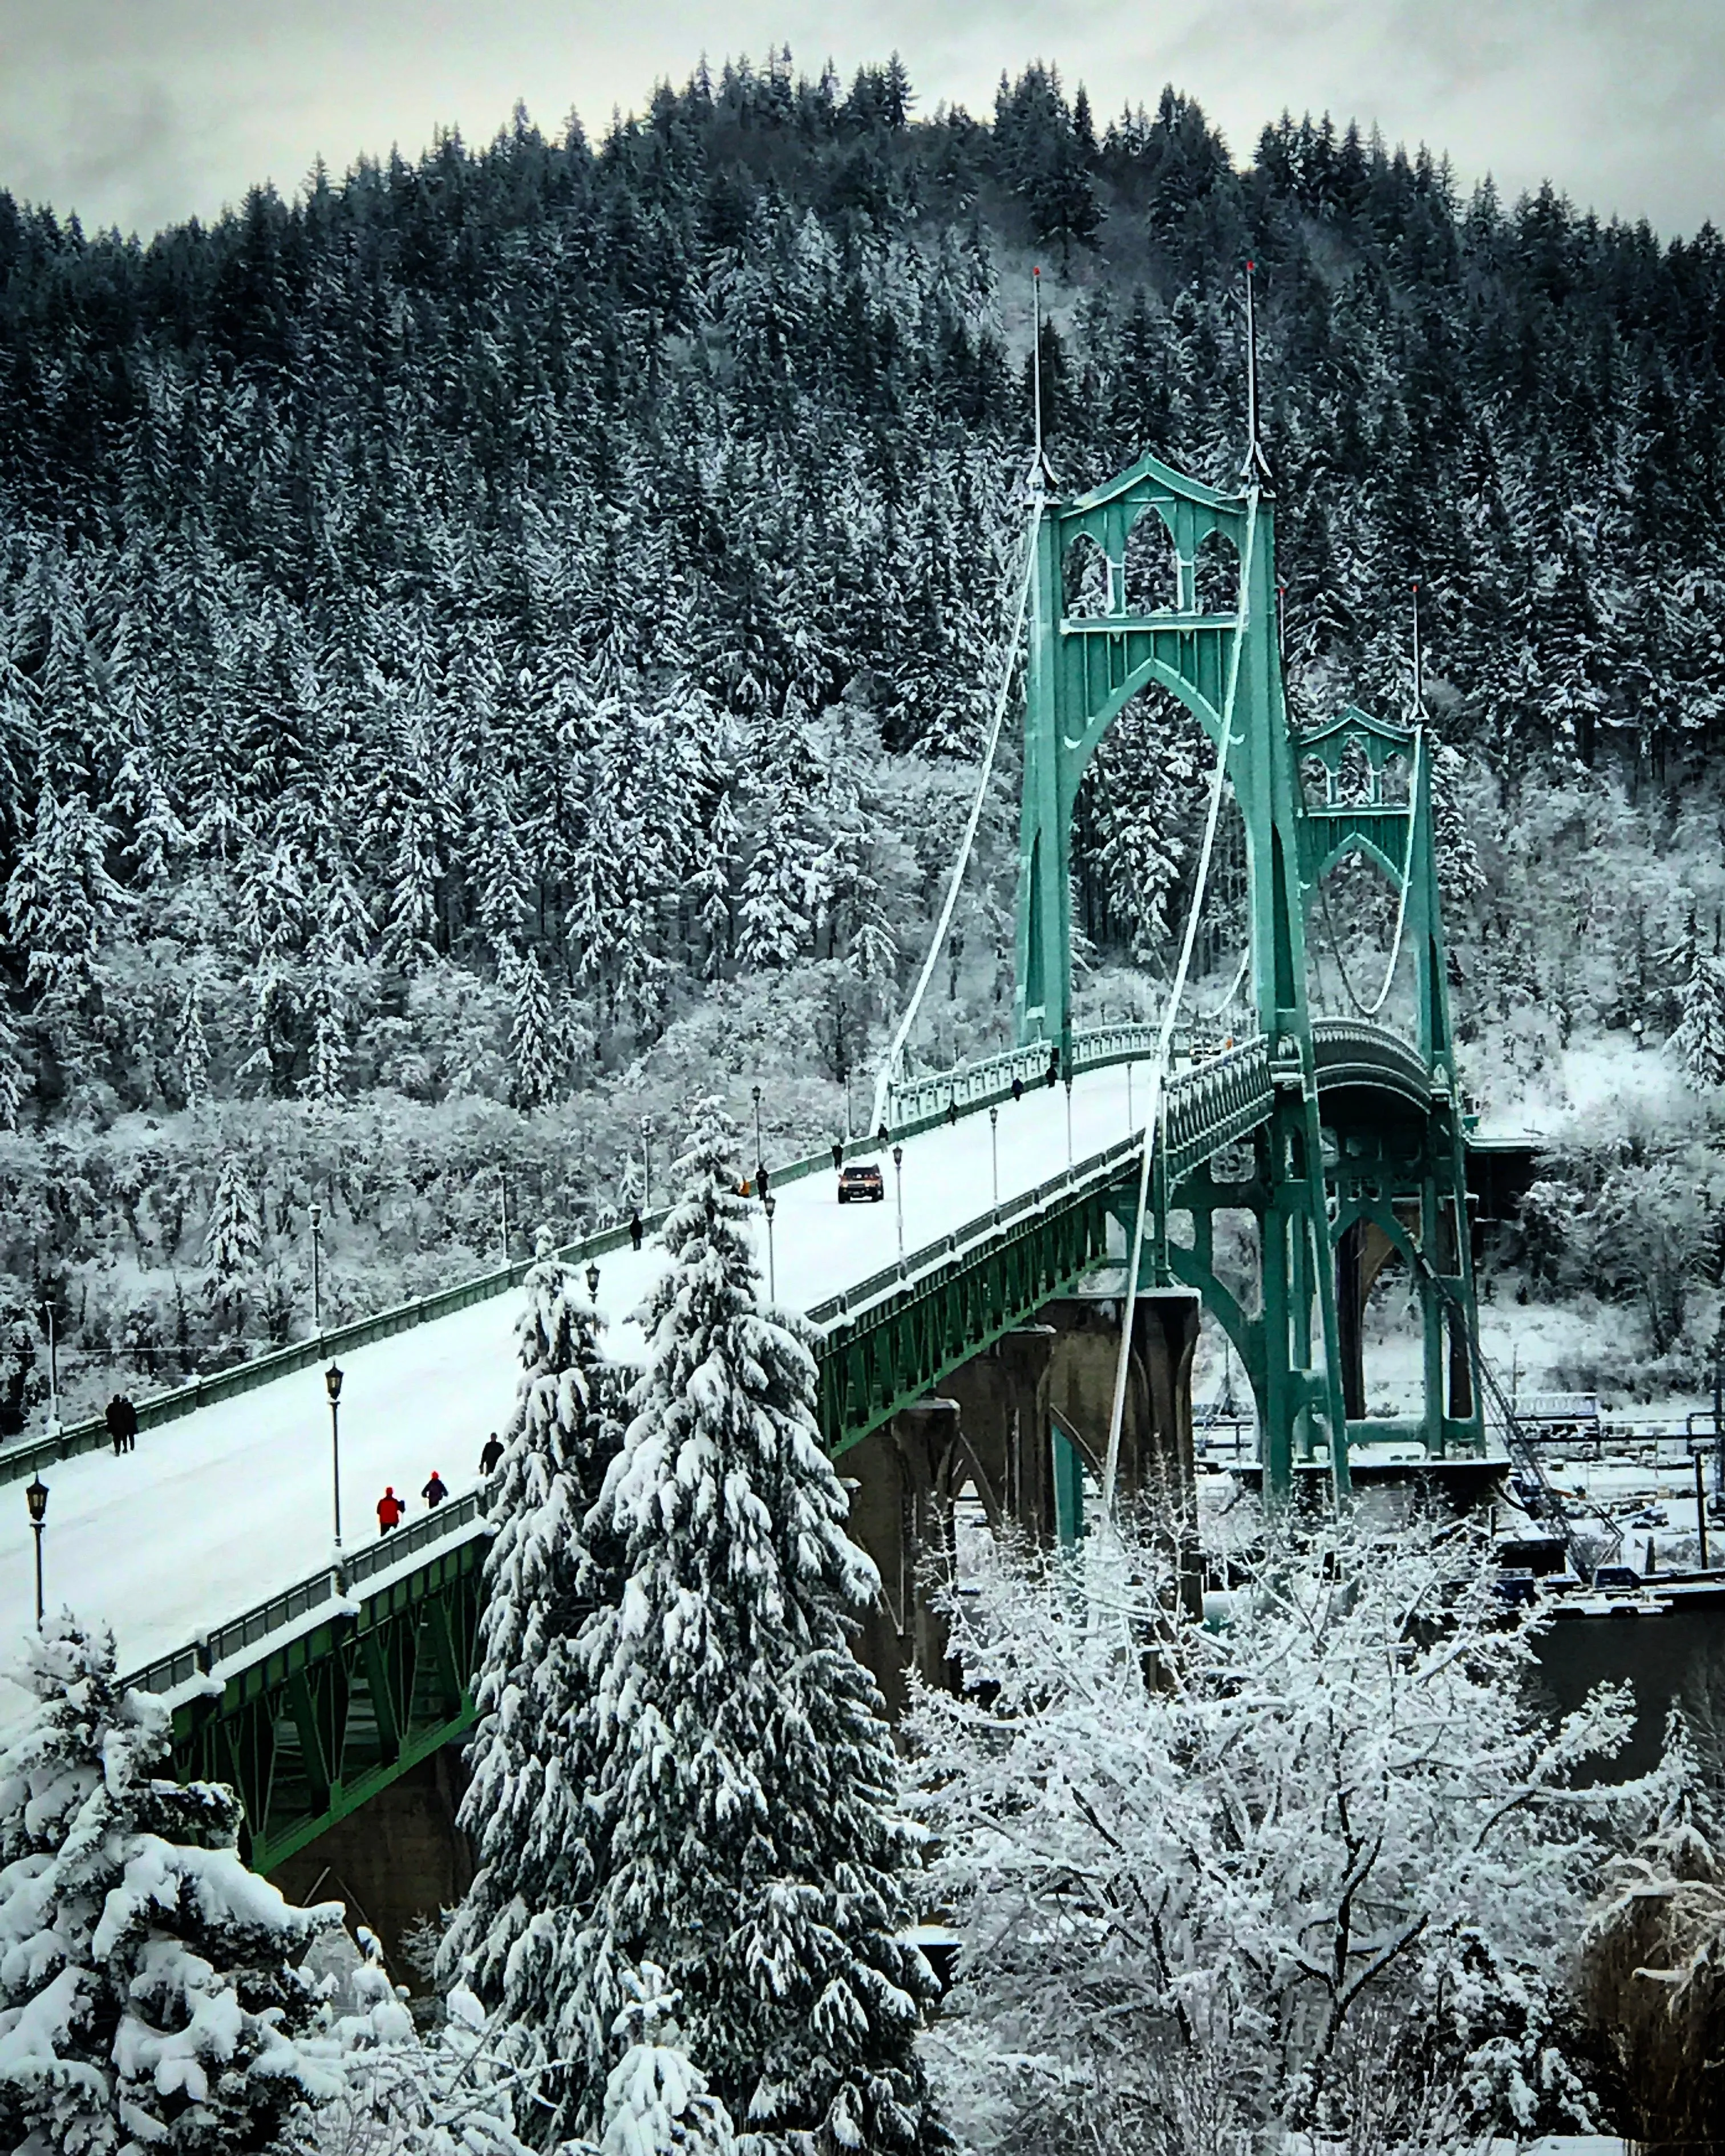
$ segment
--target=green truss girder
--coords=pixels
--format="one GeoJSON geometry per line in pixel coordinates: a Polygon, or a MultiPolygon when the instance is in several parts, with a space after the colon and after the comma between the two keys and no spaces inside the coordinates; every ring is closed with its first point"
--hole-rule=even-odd
{"type": "MultiPolygon", "coordinates": [[[[1026,1322],[1041,1306],[1063,1294],[1106,1258],[1110,1192],[1093,1188],[1049,1203],[1045,1209],[1005,1226],[998,1236],[851,1317],[832,1325],[819,1350],[820,1420],[824,1439],[834,1457],[844,1453],[1005,1333],[1026,1322]]],[[[1136,1180],[1137,1164],[1127,1159],[1122,1177],[1136,1180]]]]}
{"type": "Polygon", "coordinates": [[[267,1873],[473,1723],[470,1672],[475,1666],[485,1540],[482,1536],[433,1553],[421,1567],[262,1653],[256,1662],[228,1676],[218,1696],[184,1702],[173,1712],[173,1758],[181,1778],[219,1780],[235,1788],[244,1814],[241,1850],[254,1869],[267,1873]]]}

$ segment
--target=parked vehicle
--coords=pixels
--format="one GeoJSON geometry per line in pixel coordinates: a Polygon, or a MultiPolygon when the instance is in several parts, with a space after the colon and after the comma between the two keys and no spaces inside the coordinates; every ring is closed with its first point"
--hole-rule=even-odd
{"type": "Polygon", "coordinates": [[[885,1195],[884,1180],[880,1167],[872,1162],[845,1166],[839,1173],[837,1194],[839,1204],[855,1202],[882,1202],[885,1195]]]}

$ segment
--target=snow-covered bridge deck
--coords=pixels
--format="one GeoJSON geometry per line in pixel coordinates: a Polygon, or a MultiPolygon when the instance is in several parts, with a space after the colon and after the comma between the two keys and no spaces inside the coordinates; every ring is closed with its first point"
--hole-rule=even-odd
{"type": "MultiPolygon", "coordinates": [[[[332,1553],[330,1414],[320,1368],[310,1368],[140,1435],[135,1453],[90,1452],[44,1471],[51,1490],[45,1545],[47,1599],[114,1625],[122,1668],[139,1668],[328,1567],[332,1553]]],[[[344,1353],[341,1435],[342,1522],[349,1546],[372,1539],[376,1502],[388,1483],[408,1497],[410,1521],[424,1512],[419,1491],[435,1469],[455,1496],[477,1485],[479,1454],[489,1431],[505,1428],[515,1400],[519,1294],[513,1292],[344,1353]]],[[[900,1250],[893,1169],[887,1158],[884,1204],[837,1207],[830,1174],[813,1174],[777,1188],[773,1257],[780,1303],[809,1312],[895,1268],[900,1250]]],[[[1070,1155],[1066,1088],[1039,1086],[999,1110],[999,1197],[1004,1207],[1076,1162],[1127,1139],[1146,1104],[1145,1070],[1122,1065],[1079,1075],[1071,1087],[1070,1155]]],[[[984,1111],[904,1139],[904,1250],[914,1255],[988,1211],[994,1202],[993,1129],[984,1111]]],[[[634,1318],[664,1261],[650,1242],[641,1252],[611,1251],[600,1261],[599,1307],[612,1317],[611,1350],[625,1362],[639,1362],[645,1342],[634,1318]]],[[[33,1609],[33,1558],[20,1495],[16,1534],[0,1546],[0,1604],[22,1627],[33,1609]]],[[[757,1213],[754,1235],[762,1275],[768,1266],[765,1222],[757,1213]]]]}

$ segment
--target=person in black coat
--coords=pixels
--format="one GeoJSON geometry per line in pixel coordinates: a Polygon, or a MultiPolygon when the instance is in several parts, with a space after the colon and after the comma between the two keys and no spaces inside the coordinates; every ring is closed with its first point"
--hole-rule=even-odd
{"type": "Polygon", "coordinates": [[[128,1452],[135,1450],[139,1425],[136,1407],[128,1396],[122,1394],[119,1399],[123,1419],[124,1448],[128,1452]]]}
{"type": "Polygon", "coordinates": [[[644,1225],[638,1210],[632,1214],[629,1224],[629,1231],[633,1249],[637,1251],[641,1249],[644,1237],[644,1225]]]}
{"type": "Polygon", "coordinates": [[[434,1508],[448,1496],[448,1490],[437,1471],[434,1471],[430,1479],[422,1490],[422,1495],[429,1507],[434,1508]]]}
{"type": "Polygon", "coordinates": [[[119,1456],[125,1448],[125,1411],[121,1396],[117,1393],[110,1398],[105,1412],[105,1424],[111,1440],[115,1455],[119,1456]]]}
{"type": "Polygon", "coordinates": [[[493,1430],[482,1450],[480,1465],[482,1473],[488,1477],[494,1472],[503,1455],[505,1448],[496,1433],[493,1430]]]}

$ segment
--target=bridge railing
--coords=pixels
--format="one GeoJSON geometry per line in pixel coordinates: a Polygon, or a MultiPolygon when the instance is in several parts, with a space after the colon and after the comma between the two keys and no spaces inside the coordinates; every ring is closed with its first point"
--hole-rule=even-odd
{"type": "MultiPolygon", "coordinates": [[[[1007,1098],[1015,1079],[1027,1087],[1047,1081],[1051,1044],[1034,1042],[943,1071],[922,1073],[891,1082],[887,1091],[889,1131],[896,1137],[937,1124],[951,1108],[963,1113],[1007,1098]]],[[[1158,1025],[1123,1022],[1074,1031],[1072,1050],[1073,1075],[1154,1055],[1161,1041],[1158,1025]]],[[[1173,1064],[1223,1050],[1226,1035],[1210,1028],[1178,1029],[1170,1045],[1173,1064]]]]}
{"type": "Polygon", "coordinates": [[[293,1626],[318,1610],[349,1601],[357,1590],[412,1557],[484,1531],[490,1494],[479,1489],[446,1502],[411,1523],[346,1555],[339,1569],[334,1564],[296,1583],[182,1647],[157,1659],[123,1679],[127,1686],[162,1695],[208,1676],[213,1669],[293,1626]]]}
{"type": "Polygon", "coordinates": [[[1098,1180],[1117,1181],[1126,1162],[1137,1158],[1141,1142],[1134,1133],[1121,1139],[1042,1183],[908,1254],[903,1260],[879,1270],[843,1292],[810,1307],[806,1315],[809,1322],[820,1327],[851,1316],[1011,1225],[1057,1197],[1085,1195],[1098,1180]]]}
{"type": "Polygon", "coordinates": [[[1165,1096],[1163,1140],[1166,1168],[1170,1177],[1178,1178],[1222,1147],[1240,1138],[1266,1119],[1273,1099],[1268,1043],[1260,1035],[1171,1080],[1165,1096]]]}
{"type": "Polygon", "coordinates": [[[1321,1063],[1344,1065],[1357,1060],[1362,1066],[1373,1071],[1393,1070],[1417,1091],[1430,1092],[1432,1076],[1420,1050],[1388,1029],[1363,1020],[1353,1019],[1321,1019],[1314,1021],[1312,1029],[1314,1050],[1321,1063]]]}

